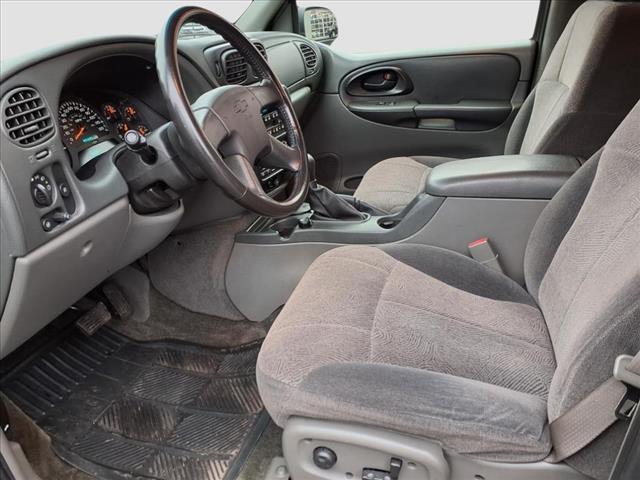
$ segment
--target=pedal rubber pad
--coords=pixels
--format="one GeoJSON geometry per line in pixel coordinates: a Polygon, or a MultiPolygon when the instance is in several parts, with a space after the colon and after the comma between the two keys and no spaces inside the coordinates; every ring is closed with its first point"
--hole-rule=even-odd
{"type": "Polygon", "coordinates": [[[108,309],[102,302],[97,302],[95,306],[76,321],[76,324],[86,335],[91,336],[101,327],[111,320],[112,316],[108,309]]]}
{"type": "Polygon", "coordinates": [[[124,319],[128,317],[132,314],[132,308],[126,297],[120,288],[115,283],[107,283],[102,287],[102,291],[112,308],[119,317],[124,319]]]}

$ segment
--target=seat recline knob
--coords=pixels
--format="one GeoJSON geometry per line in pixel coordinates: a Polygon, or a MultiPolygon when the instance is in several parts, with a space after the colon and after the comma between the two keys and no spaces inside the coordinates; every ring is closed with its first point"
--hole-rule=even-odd
{"type": "Polygon", "coordinates": [[[334,451],[327,447],[316,447],[313,452],[313,460],[315,465],[319,468],[326,470],[330,469],[336,464],[337,460],[337,456],[334,451]]]}

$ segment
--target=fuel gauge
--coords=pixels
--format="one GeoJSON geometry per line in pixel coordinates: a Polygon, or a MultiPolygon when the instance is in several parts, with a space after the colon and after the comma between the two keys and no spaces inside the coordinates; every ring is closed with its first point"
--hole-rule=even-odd
{"type": "Polygon", "coordinates": [[[136,129],[141,135],[146,136],[150,131],[150,129],[146,126],[142,124],[139,124],[136,129]]]}
{"type": "Polygon", "coordinates": [[[136,109],[131,105],[127,105],[125,106],[124,106],[122,111],[124,119],[128,122],[131,122],[137,119],[138,115],[138,113],[136,109]]]}

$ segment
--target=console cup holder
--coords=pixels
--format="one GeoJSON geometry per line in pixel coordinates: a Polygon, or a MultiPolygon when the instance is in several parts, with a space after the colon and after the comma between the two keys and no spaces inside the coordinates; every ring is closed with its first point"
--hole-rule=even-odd
{"type": "Polygon", "coordinates": [[[400,223],[401,219],[393,217],[382,217],[377,220],[378,225],[382,228],[385,229],[391,229],[398,225],[400,223]]]}

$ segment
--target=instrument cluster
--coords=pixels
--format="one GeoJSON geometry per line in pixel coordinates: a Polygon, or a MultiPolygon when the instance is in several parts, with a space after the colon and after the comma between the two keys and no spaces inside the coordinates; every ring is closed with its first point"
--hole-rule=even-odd
{"type": "Polygon", "coordinates": [[[133,129],[146,136],[150,129],[134,100],[127,98],[108,98],[96,101],[91,101],[85,98],[69,97],[61,102],[58,112],[58,121],[64,143],[71,155],[73,164],[77,162],[78,157],[82,157],[82,152],[105,141],[109,141],[113,144],[123,141],[126,132],[133,129]]]}

